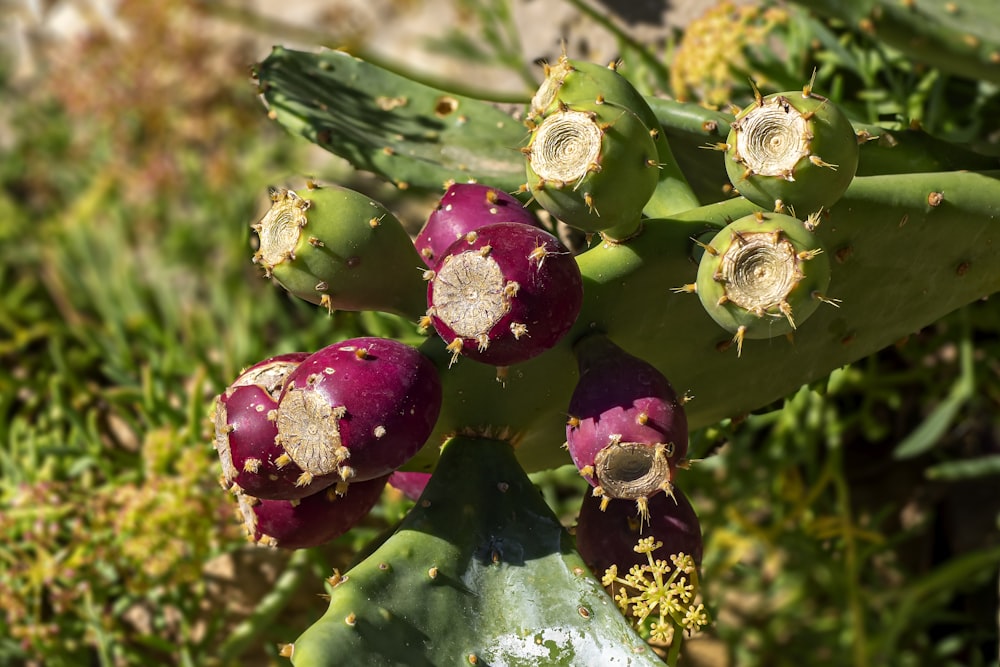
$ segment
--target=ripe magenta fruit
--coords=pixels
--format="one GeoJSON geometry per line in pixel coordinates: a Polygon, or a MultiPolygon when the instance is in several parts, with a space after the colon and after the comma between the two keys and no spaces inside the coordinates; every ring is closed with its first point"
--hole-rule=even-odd
{"type": "Polygon", "coordinates": [[[223,485],[261,498],[290,500],[303,497],[322,490],[340,479],[333,475],[303,478],[301,469],[289,460],[284,451],[275,441],[277,430],[275,422],[278,395],[285,379],[309,354],[302,352],[276,356],[258,363],[246,370],[215,400],[215,444],[223,470],[223,485]]]}
{"type": "Polygon", "coordinates": [[[431,477],[431,473],[395,471],[389,477],[388,484],[401,492],[409,499],[414,501],[419,498],[431,477]]]}
{"type": "Polygon", "coordinates": [[[674,485],[672,495],[659,494],[649,499],[648,516],[642,517],[633,503],[614,500],[602,511],[600,499],[587,493],[583,499],[575,532],[577,548],[584,560],[597,577],[601,577],[611,565],[616,565],[619,572],[628,572],[633,565],[645,565],[648,559],[644,553],[637,553],[634,548],[641,537],[652,537],[663,544],[662,551],[657,551],[657,558],[666,559],[668,555],[682,553],[692,556],[696,565],[701,565],[703,546],[700,522],[686,495],[674,485]]]}
{"type": "Polygon", "coordinates": [[[415,246],[428,267],[434,268],[449,246],[468,233],[486,225],[502,222],[517,222],[539,228],[538,218],[513,196],[499,189],[478,183],[455,183],[447,189],[414,241],[415,246]]]}
{"type": "Polygon", "coordinates": [[[238,494],[239,504],[248,538],[256,543],[290,549],[308,548],[324,544],[347,532],[366,516],[379,499],[389,476],[385,475],[368,481],[352,483],[343,495],[337,493],[333,487],[298,500],[263,500],[244,494],[238,494]]]}
{"type": "Polygon", "coordinates": [[[554,236],[544,230],[517,223],[496,223],[471,232],[451,245],[435,271],[430,272],[427,294],[428,321],[447,343],[454,359],[463,354],[484,363],[506,366],[527,360],[554,346],[574,324],[582,304],[583,286],[580,270],[571,252],[554,236]]]}
{"type": "Polygon", "coordinates": [[[385,476],[412,457],[428,438],[437,420],[442,398],[440,381],[435,366],[415,348],[391,339],[365,337],[347,340],[328,346],[309,356],[288,377],[279,400],[276,421],[279,442],[290,458],[306,475],[319,476],[335,473],[345,482],[358,482],[385,476]]]}
{"type": "Polygon", "coordinates": [[[670,492],[675,466],[686,457],[688,445],[687,419],[681,401],[665,376],[649,363],[625,352],[604,335],[595,334],[582,339],[575,347],[580,377],[570,400],[566,437],[570,455],[583,476],[594,486],[594,495],[603,497],[605,506],[611,498],[632,499],[643,512],[650,498],[662,491],[670,492]]]}

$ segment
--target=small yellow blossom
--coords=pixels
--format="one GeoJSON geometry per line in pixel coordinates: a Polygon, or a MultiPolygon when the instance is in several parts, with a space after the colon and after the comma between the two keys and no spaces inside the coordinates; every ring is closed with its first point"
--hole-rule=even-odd
{"type": "Polygon", "coordinates": [[[697,568],[692,557],[682,553],[670,555],[669,560],[653,558],[652,552],[664,545],[650,537],[639,539],[633,551],[647,555],[647,564],[634,564],[624,576],[620,576],[617,564],[609,567],[602,578],[602,584],[611,589],[615,601],[624,614],[632,618],[635,625],[648,633],[650,640],[663,645],[671,644],[678,628],[691,634],[710,623],[710,619],[702,603],[694,604],[698,593],[698,577],[697,568]]]}

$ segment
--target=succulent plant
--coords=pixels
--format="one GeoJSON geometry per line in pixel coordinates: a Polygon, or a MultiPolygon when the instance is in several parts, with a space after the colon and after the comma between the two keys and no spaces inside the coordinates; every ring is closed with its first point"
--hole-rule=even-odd
{"type": "Polygon", "coordinates": [[[504,367],[530,359],[555,345],[575,323],[583,298],[581,276],[574,257],[557,238],[544,230],[520,223],[496,223],[479,228],[450,245],[436,269],[428,274],[427,318],[452,352],[453,361],[461,354],[483,363],[504,367]]]}
{"type": "Polygon", "coordinates": [[[339,491],[351,484],[385,476],[406,462],[424,444],[436,421],[441,404],[441,390],[436,368],[416,349],[395,340],[370,337],[362,337],[339,342],[323,348],[306,358],[287,378],[279,399],[276,413],[277,441],[306,478],[336,474],[340,477],[339,491]]]}
{"type": "Polygon", "coordinates": [[[330,602],[326,613],[296,639],[286,652],[297,667],[386,664],[510,664],[662,666],[662,662],[632,629],[589,572],[568,535],[517,462],[510,443],[491,439],[458,437],[443,445],[441,461],[418,503],[388,539],[357,565],[328,579],[330,602]]]}
{"type": "Polygon", "coordinates": [[[537,217],[518,200],[510,194],[491,186],[479,183],[455,183],[448,187],[414,240],[415,246],[429,268],[435,268],[451,244],[467,234],[489,224],[504,222],[515,222],[541,228],[537,217]]]}
{"type": "MultiPolygon", "coordinates": [[[[602,235],[574,256],[544,230],[511,221],[475,226],[434,256],[420,283],[421,254],[382,206],[338,189],[278,193],[257,260],[294,293],[331,308],[389,311],[433,327],[438,334],[403,352],[421,358],[413,375],[375,372],[374,384],[406,399],[361,397],[370,380],[341,370],[369,365],[363,353],[395,341],[334,344],[333,361],[302,361],[286,383],[275,412],[278,443],[307,476],[336,474],[341,483],[279,508],[350,499],[358,486],[408,474],[431,475],[413,510],[394,533],[346,574],[332,577],[330,609],[289,650],[296,665],[545,662],[553,664],[653,664],[636,632],[666,642],[709,621],[696,594],[701,543],[695,515],[674,483],[692,429],[754,410],[885,346],[962,305],[1000,290],[1000,266],[993,259],[1000,185],[997,159],[912,130],[886,129],[852,120],[811,89],[759,97],[735,118],[690,104],[642,96],[611,68],[560,59],[524,111],[532,133],[495,105],[423,85],[341,53],[310,54],[278,48],[257,69],[263,95],[277,121],[403,189],[439,190],[441,182],[478,181],[498,192],[519,190],[519,200],[535,199],[558,220],[602,235]],[[575,461],[599,493],[586,498],[576,530],[580,555],[523,474],[575,461]],[[746,355],[725,353],[732,343],[770,337],[746,355]],[[275,254],[282,229],[308,235],[275,254]],[[391,433],[408,433],[404,445],[384,447],[391,433]],[[707,144],[728,149],[729,157],[700,150],[707,144]],[[633,538],[632,550],[622,556],[607,556],[633,538]],[[420,404],[403,384],[434,399],[420,404]],[[738,197],[722,189],[731,175],[738,197]],[[462,354],[481,363],[454,362],[462,354]]],[[[883,16],[932,11],[916,0],[878,11],[869,3],[845,3],[884,32],[883,16]]],[[[679,641],[672,641],[666,659],[675,665],[679,641]]],[[[272,501],[259,501],[258,524],[272,501]]]]}

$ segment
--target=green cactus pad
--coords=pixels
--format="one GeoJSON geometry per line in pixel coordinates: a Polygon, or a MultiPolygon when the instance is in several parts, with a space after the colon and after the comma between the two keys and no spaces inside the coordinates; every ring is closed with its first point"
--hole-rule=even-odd
{"type": "Polygon", "coordinates": [[[511,445],[500,440],[456,438],[446,443],[437,469],[418,502],[393,535],[366,558],[339,578],[331,590],[328,612],[294,642],[291,657],[295,667],[411,665],[560,665],[603,667],[607,665],[653,666],[663,664],[630,626],[572,546],[573,542],[518,464],[511,445]]]}
{"type": "Polygon", "coordinates": [[[405,230],[397,219],[379,203],[358,192],[338,186],[314,187],[296,192],[285,189],[273,189],[271,195],[272,205],[261,221],[253,226],[261,244],[253,260],[286,289],[294,295],[332,310],[374,310],[395,313],[416,321],[425,308],[425,287],[418,269],[422,262],[405,230]]]}
{"type": "Polygon", "coordinates": [[[699,263],[697,278],[697,293],[706,311],[718,324],[736,336],[740,349],[744,338],[761,339],[789,333],[808,318],[823,300],[829,300],[826,295],[830,280],[830,261],[819,240],[800,220],[784,214],[757,213],[735,220],[719,232],[707,245],[699,263]]]}
{"type": "Polygon", "coordinates": [[[612,238],[625,238],[637,230],[644,205],[656,188],[659,176],[656,146],[646,127],[637,116],[626,109],[609,103],[591,104],[564,108],[549,114],[533,131],[526,150],[527,189],[543,208],[570,226],[589,232],[603,232],[612,238]]]}
{"type": "Polygon", "coordinates": [[[447,180],[464,181],[474,178],[511,193],[523,182],[523,167],[515,150],[524,142],[524,126],[493,104],[424,85],[339,51],[305,52],[278,47],[256,68],[261,90],[271,116],[294,134],[299,134],[351,162],[355,167],[373,172],[398,186],[438,191],[447,180]]]}
{"type": "Polygon", "coordinates": [[[617,62],[605,67],[594,63],[569,59],[563,54],[555,65],[546,67],[545,79],[532,99],[529,116],[536,125],[550,114],[559,110],[562,105],[590,104],[598,101],[626,108],[638,117],[653,137],[659,162],[658,182],[655,191],[644,206],[644,213],[650,217],[663,217],[697,206],[698,202],[675,158],[657,117],[645,99],[629,81],[617,71],[617,62]]]}
{"type": "Polygon", "coordinates": [[[762,207],[782,211],[788,208],[802,216],[831,205],[842,195],[855,175],[859,155],[858,141],[851,123],[834,103],[809,91],[808,85],[804,91],[784,92],[761,97],[741,111],[733,122],[727,140],[726,169],[732,184],[740,194],[762,207]]]}

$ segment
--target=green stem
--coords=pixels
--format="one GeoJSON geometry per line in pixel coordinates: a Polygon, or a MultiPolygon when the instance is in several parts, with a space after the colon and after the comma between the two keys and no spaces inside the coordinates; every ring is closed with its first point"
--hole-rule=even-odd
{"type": "Polygon", "coordinates": [[[235,628],[220,648],[218,653],[221,664],[228,664],[234,661],[259,640],[261,636],[287,606],[300,587],[309,569],[310,550],[298,550],[291,556],[284,571],[275,583],[273,589],[260,602],[252,614],[235,628]]]}
{"type": "Polygon", "coordinates": [[[853,517],[851,508],[849,487],[844,475],[843,462],[843,450],[839,446],[829,449],[831,458],[836,458],[839,470],[833,481],[837,496],[836,501],[839,515],[843,524],[844,566],[846,579],[850,620],[852,632],[853,667],[868,667],[868,657],[864,606],[862,596],[862,590],[859,580],[860,565],[857,544],[855,538],[853,517]]]}

